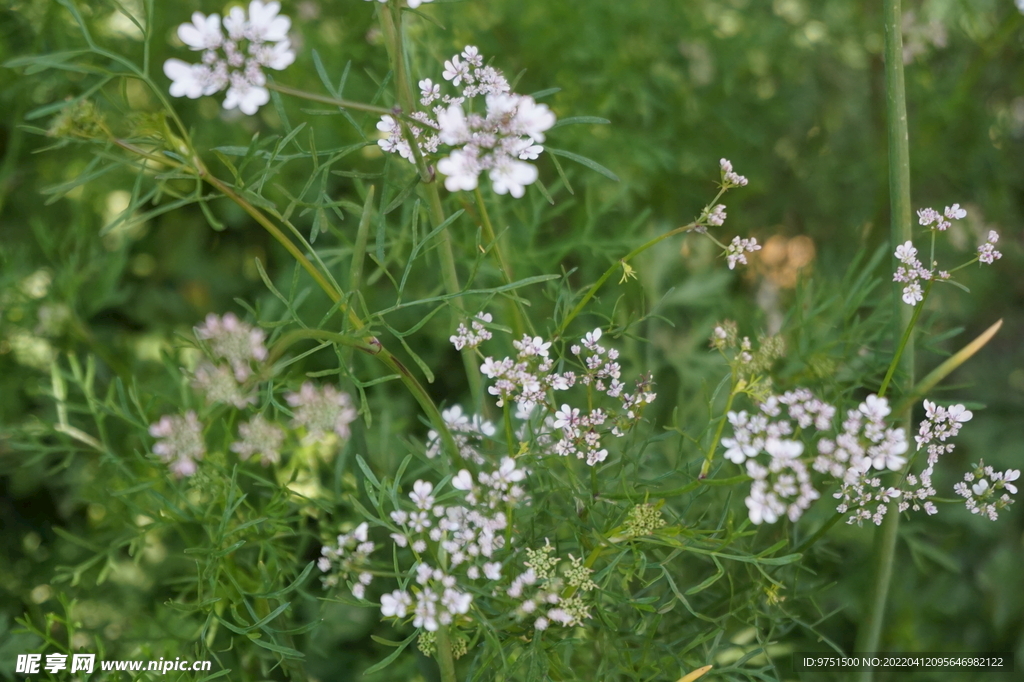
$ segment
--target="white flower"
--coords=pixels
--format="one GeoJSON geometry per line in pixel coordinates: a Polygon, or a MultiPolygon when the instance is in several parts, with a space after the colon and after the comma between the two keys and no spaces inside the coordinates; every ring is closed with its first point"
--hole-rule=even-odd
{"type": "Polygon", "coordinates": [[[202,64],[191,65],[176,59],[167,60],[164,65],[164,74],[173,81],[169,92],[175,97],[186,96],[194,99],[201,95],[211,95],[227,88],[224,109],[237,109],[250,116],[270,100],[263,68],[281,70],[294,63],[295,55],[286,36],[291,24],[289,17],[279,15],[280,3],[252,0],[247,13],[242,7],[233,7],[222,22],[217,14],[206,16],[197,12],[192,15],[192,22],[180,25],[177,32],[180,39],[193,50],[203,51],[202,64]],[[223,36],[222,28],[227,31],[227,39],[223,36]]]}
{"type": "Polygon", "coordinates": [[[210,80],[210,72],[208,68],[200,64],[189,64],[181,60],[171,58],[166,61],[163,68],[165,75],[173,81],[170,87],[170,94],[175,97],[187,97],[191,99],[196,99],[205,94],[210,80]]]}
{"type": "Polygon", "coordinates": [[[472,476],[468,470],[462,468],[458,473],[451,481],[453,487],[458,490],[467,491],[472,490],[473,484],[472,476]]]}
{"type": "Polygon", "coordinates": [[[258,111],[259,107],[269,102],[269,92],[266,88],[254,85],[244,79],[239,79],[227,91],[223,105],[224,109],[229,110],[237,107],[241,111],[248,115],[253,115],[258,111]]]}
{"type": "Polygon", "coordinates": [[[975,495],[980,496],[984,494],[989,488],[989,484],[986,479],[982,479],[972,485],[971,488],[975,495]]]}
{"type": "Polygon", "coordinates": [[[865,400],[858,408],[859,411],[870,419],[875,420],[881,420],[890,414],[891,410],[888,403],[888,399],[873,394],[868,396],[865,400]]]}
{"type": "Polygon", "coordinates": [[[903,244],[896,247],[895,256],[900,262],[907,264],[911,264],[916,261],[917,249],[913,246],[912,242],[908,240],[903,244]]]}
{"type": "MultiPolygon", "coordinates": [[[[498,581],[501,577],[501,564],[496,562],[489,562],[484,564],[483,568],[484,570],[484,574],[488,579],[498,581]]],[[[1016,492],[1015,490],[1010,492],[1016,492]]]]}
{"type": "Polygon", "coordinates": [[[178,37],[193,50],[211,50],[220,47],[223,41],[223,34],[221,28],[220,16],[216,14],[206,16],[199,12],[193,12],[191,24],[181,24],[177,30],[178,37]]]}
{"type": "Polygon", "coordinates": [[[903,289],[902,296],[902,300],[908,305],[915,305],[923,300],[923,291],[918,281],[912,281],[903,289]]]}
{"type": "Polygon", "coordinates": [[[440,111],[437,115],[437,121],[439,128],[439,137],[444,144],[456,145],[468,142],[471,136],[464,111],[461,104],[453,103],[446,109],[440,111]]]}
{"type": "Polygon", "coordinates": [[[433,506],[434,498],[431,494],[434,486],[429,482],[421,480],[417,480],[414,484],[413,491],[408,495],[420,510],[428,510],[433,506]]]}
{"type": "Polygon", "coordinates": [[[748,264],[746,253],[753,252],[761,249],[762,247],[758,245],[755,238],[745,239],[736,236],[726,249],[726,253],[728,264],[730,270],[734,269],[737,264],[748,264]]]}
{"type": "Polygon", "coordinates": [[[251,0],[249,7],[249,20],[247,36],[250,40],[265,42],[276,42],[285,40],[292,21],[287,16],[279,15],[280,3],[275,1],[264,3],[259,0],[251,0]]]}
{"type": "Polygon", "coordinates": [[[477,189],[479,172],[476,170],[474,161],[465,151],[455,150],[447,157],[440,160],[437,165],[437,169],[445,178],[445,187],[451,192],[463,190],[470,191],[477,189]]]}
{"type": "Polygon", "coordinates": [[[490,170],[489,174],[494,191],[498,194],[510,194],[515,198],[521,198],[525,193],[525,187],[536,181],[538,177],[538,171],[536,167],[522,161],[511,159],[502,159],[496,167],[490,170]]]}
{"type": "MultiPolygon", "coordinates": [[[[1017,494],[1018,491],[1017,487],[1010,482],[1019,479],[1020,475],[1020,470],[1007,470],[1003,475],[1002,479],[1004,488],[1012,494],[1017,494]]],[[[1020,1],[1024,3],[1024,0],[1020,1]]]]}
{"type": "Polygon", "coordinates": [[[381,595],[381,612],[383,616],[403,618],[406,614],[408,609],[412,604],[412,600],[409,594],[403,591],[396,590],[389,594],[381,595]]]}
{"type": "Polygon", "coordinates": [[[950,219],[963,219],[967,214],[966,210],[962,209],[959,204],[955,203],[950,207],[946,207],[944,211],[945,216],[950,219]]]}

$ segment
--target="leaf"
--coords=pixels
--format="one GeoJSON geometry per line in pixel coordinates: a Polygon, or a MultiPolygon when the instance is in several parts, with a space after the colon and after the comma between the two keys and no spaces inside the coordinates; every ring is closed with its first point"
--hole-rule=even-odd
{"type": "Polygon", "coordinates": [[[302,659],[306,656],[296,649],[267,642],[259,638],[251,638],[250,641],[255,644],[263,648],[280,654],[287,658],[302,659]]]}
{"type": "Polygon", "coordinates": [[[592,116],[577,116],[575,117],[570,117],[558,120],[551,129],[554,129],[565,126],[583,124],[597,124],[602,125],[611,123],[611,121],[604,118],[592,116]]]}
{"type": "Polygon", "coordinates": [[[417,630],[399,645],[394,652],[390,654],[385,658],[369,668],[362,672],[364,677],[381,670],[391,664],[419,634],[419,631],[417,630]]]}
{"type": "Polygon", "coordinates": [[[602,165],[586,157],[570,152],[549,147],[545,147],[546,151],[554,155],[563,157],[577,162],[603,175],[616,182],[620,181],[617,175],[602,165]]]}

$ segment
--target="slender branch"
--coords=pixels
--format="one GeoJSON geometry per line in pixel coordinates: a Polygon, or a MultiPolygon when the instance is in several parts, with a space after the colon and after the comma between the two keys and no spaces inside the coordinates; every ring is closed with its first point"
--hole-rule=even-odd
{"type": "MultiPolygon", "coordinates": [[[[475,201],[480,215],[484,237],[489,243],[489,248],[493,253],[504,276],[507,285],[515,281],[512,269],[506,258],[495,233],[481,190],[478,185],[474,192],[475,201]]],[[[524,320],[530,321],[521,308],[521,303],[510,297],[514,334],[520,338],[526,331],[524,320]]]]}
{"type": "Polygon", "coordinates": [[[883,397],[887,390],[891,380],[909,343],[913,331],[930,293],[935,280],[930,280],[926,288],[921,301],[915,306],[911,318],[904,331],[901,339],[886,374],[878,391],[878,396],[883,397]]]}
{"type": "Polygon", "coordinates": [[[668,238],[690,230],[698,225],[694,222],[674,229],[654,238],[630,252],[624,257],[612,265],[588,290],[569,314],[564,319],[555,334],[555,338],[561,336],[565,331],[572,320],[578,315],[606,281],[624,264],[629,262],[634,257],[668,238]]]}
{"type": "MultiPolygon", "coordinates": [[[[885,62],[891,221],[891,244],[904,243],[912,238],[909,146],[903,60],[901,0],[882,0],[885,30],[885,62]]],[[[893,499],[876,539],[877,564],[867,620],[859,627],[855,644],[856,651],[873,652],[879,650],[888,594],[894,565],[900,517],[897,508],[897,501],[893,499]]],[[[916,312],[901,304],[899,283],[893,285],[894,304],[897,308],[894,324],[894,338],[906,337],[900,363],[907,390],[914,385],[915,344],[912,331],[916,312]]],[[[870,682],[874,679],[873,670],[867,670],[859,674],[859,682],[870,682]]],[[[912,429],[912,410],[907,410],[904,426],[908,434],[912,429]]]]}
{"type": "Polygon", "coordinates": [[[340,108],[349,109],[384,115],[385,114],[394,116],[400,113],[392,109],[350,100],[336,98],[317,94],[271,82],[267,82],[266,88],[284,94],[315,102],[333,105],[340,108]]]}

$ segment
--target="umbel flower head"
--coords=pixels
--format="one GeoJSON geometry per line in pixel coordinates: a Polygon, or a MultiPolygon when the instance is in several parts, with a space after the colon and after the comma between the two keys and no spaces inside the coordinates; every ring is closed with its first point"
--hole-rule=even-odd
{"type": "Polygon", "coordinates": [[[250,116],[270,100],[263,68],[282,70],[294,62],[295,55],[286,36],[291,24],[289,17],[279,15],[280,3],[252,0],[247,11],[234,6],[222,21],[218,14],[206,15],[196,11],[192,16],[192,22],[179,25],[176,35],[193,51],[202,51],[201,63],[195,64],[172,58],[164,62],[164,74],[172,80],[170,91],[171,96],[195,98],[227,90],[223,106],[226,110],[236,108],[250,116]]]}
{"type": "MultiPolygon", "coordinates": [[[[408,127],[422,156],[437,154],[442,144],[451,147],[448,155],[438,161],[437,169],[445,178],[445,187],[450,191],[473,190],[478,187],[480,175],[487,171],[495,193],[523,197],[526,187],[538,179],[538,169],[527,161],[536,159],[543,151],[544,133],[555,125],[555,116],[546,105],[538,103],[531,97],[513,93],[503,73],[485,63],[475,46],[467,46],[463,51],[444,63],[443,78],[459,89],[459,96],[441,95],[440,85],[427,78],[419,82],[420,104],[425,107],[432,106],[432,115],[416,111],[410,116],[415,120],[408,127]],[[483,105],[469,106],[470,100],[483,97],[483,105]]],[[[415,162],[415,155],[409,141],[403,137],[403,130],[394,117],[385,114],[376,127],[386,135],[378,143],[384,151],[398,154],[411,162],[415,162]]]]}

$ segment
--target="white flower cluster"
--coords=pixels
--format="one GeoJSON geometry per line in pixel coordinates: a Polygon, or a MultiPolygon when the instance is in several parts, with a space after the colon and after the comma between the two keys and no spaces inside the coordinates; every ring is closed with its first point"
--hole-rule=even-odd
{"type": "Polygon", "coordinates": [[[170,465],[170,469],[177,477],[192,476],[197,470],[196,461],[204,458],[206,449],[203,433],[203,426],[194,411],[189,411],[183,416],[164,415],[157,423],[150,425],[149,430],[150,435],[160,440],[153,446],[153,452],[170,465]]]}
{"type": "Polygon", "coordinates": [[[920,225],[936,230],[943,231],[947,230],[951,225],[951,220],[959,220],[965,218],[967,214],[966,210],[961,208],[959,204],[955,204],[950,207],[945,207],[944,212],[940,214],[937,210],[930,208],[925,208],[917,211],[920,225]]]}
{"type": "Polygon", "coordinates": [[[318,388],[311,382],[305,382],[297,393],[288,393],[285,397],[289,405],[295,408],[293,424],[296,428],[305,427],[307,441],[315,441],[323,438],[328,432],[332,432],[342,439],[347,439],[350,435],[350,424],[356,419],[357,414],[350,396],[328,385],[318,388]]]}
{"type": "MultiPolygon", "coordinates": [[[[930,268],[926,268],[917,258],[918,251],[909,240],[895,249],[895,256],[901,263],[894,274],[893,281],[907,284],[903,289],[902,298],[907,305],[915,306],[925,298],[921,282],[934,279],[947,281],[950,277],[950,272],[936,269],[937,264],[933,262],[930,268]]],[[[918,210],[919,224],[937,231],[945,231],[953,224],[949,221],[964,219],[968,213],[958,203],[946,208],[941,213],[931,207],[918,210]]],[[[977,261],[990,265],[1003,256],[995,247],[999,239],[998,233],[990,229],[986,241],[977,248],[977,261]]]]}
{"type": "Polygon", "coordinates": [[[1002,253],[995,249],[995,245],[999,239],[998,233],[994,230],[990,230],[987,237],[987,241],[978,247],[978,260],[984,264],[993,264],[995,260],[1002,258],[1002,253]]]}
{"type": "Polygon", "coordinates": [[[748,185],[748,180],[746,177],[734,172],[732,163],[727,159],[723,158],[719,160],[722,177],[722,186],[727,188],[732,187],[742,187],[748,185]]]}
{"type": "Polygon", "coordinates": [[[450,336],[450,340],[457,350],[461,350],[464,348],[476,348],[483,342],[492,338],[492,334],[483,324],[492,322],[492,315],[489,313],[478,313],[471,323],[471,329],[467,329],[464,323],[460,323],[455,335],[450,336]]]}
{"type": "MultiPolygon", "coordinates": [[[[495,193],[523,197],[526,187],[537,180],[537,168],[525,161],[537,159],[543,149],[544,133],[555,124],[555,116],[546,105],[537,103],[532,97],[511,93],[508,81],[499,70],[485,64],[476,47],[469,46],[446,62],[442,77],[460,89],[459,96],[441,95],[440,85],[427,78],[419,82],[421,104],[425,107],[432,106],[432,115],[418,111],[410,114],[414,121],[409,128],[421,155],[435,154],[443,143],[453,149],[437,163],[437,170],[445,176],[445,186],[450,192],[477,189],[480,174],[487,171],[495,193]],[[485,114],[463,108],[467,101],[484,96],[485,114]]],[[[376,127],[387,136],[377,142],[384,151],[396,153],[412,162],[416,158],[409,141],[404,138],[402,127],[394,117],[385,114],[376,127]]]]}
{"type": "Polygon", "coordinates": [[[371,556],[377,545],[369,539],[368,522],[362,522],[350,533],[338,535],[334,546],[322,546],[318,567],[323,573],[331,573],[322,579],[325,588],[336,586],[341,578],[352,578],[351,591],[356,598],[363,599],[365,595],[365,588],[372,582],[373,574],[366,570],[371,556]]]}
{"type": "Polygon", "coordinates": [[[496,405],[503,408],[506,400],[512,400],[517,403],[520,412],[529,414],[535,406],[544,402],[546,390],[567,390],[575,384],[576,378],[573,372],[558,373],[553,371],[555,361],[549,357],[550,342],[546,342],[540,337],[530,337],[525,334],[521,340],[513,341],[513,346],[518,352],[516,358],[507,357],[497,362],[490,356],[486,357],[480,369],[485,376],[496,381],[487,389],[490,394],[498,397],[496,405]]]}
{"type": "MultiPolygon", "coordinates": [[[[644,407],[655,400],[656,394],[651,391],[651,380],[648,375],[640,379],[632,392],[625,390],[625,384],[620,380],[621,368],[617,360],[619,351],[601,346],[602,330],[596,329],[587,333],[580,343],[571,345],[570,351],[583,364],[580,371],[553,372],[554,362],[549,353],[550,343],[541,338],[525,336],[512,344],[519,352],[515,359],[507,357],[499,361],[487,356],[481,367],[482,374],[496,381],[487,390],[498,398],[497,406],[504,406],[506,400],[516,401],[516,419],[528,422],[539,404],[548,408],[536,432],[536,446],[543,448],[551,447],[554,453],[563,456],[573,455],[593,466],[607,459],[608,450],[602,446],[602,439],[606,432],[620,438],[640,421],[644,407]],[[588,407],[585,411],[566,403],[559,408],[546,403],[546,392],[567,390],[578,384],[586,386],[589,392],[598,392],[618,400],[619,408],[588,407]]],[[[517,434],[522,441],[528,438],[528,425],[524,424],[517,434]]]]}
{"type": "Polygon", "coordinates": [[[771,396],[760,404],[759,413],[751,415],[744,411],[727,413],[727,418],[732,427],[732,436],[722,439],[726,458],[739,465],[744,465],[753,482],[746,503],[751,521],[756,524],[773,523],[784,515],[795,522],[819,495],[811,480],[811,469],[841,480],[841,489],[833,496],[840,500],[837,510],[841,513],[851,512],[850,523],[871,519],[879,524],[889,499],[902,495],[899,489],[883,487],[880,479],[872,471],[896,471],[905,464],[908,445],[903,429],[887,427],[885,419],[891,412],[887,399],[871,395],[855,409],[848,411],[839,435],[818,438],[816,457],[804,457],[804,444],[797,438],[801,431],[812,429],[819,434],[831,432],[837,411],[835,407],[817,398],[807,389],[799,388],[778,396],[771,396]],[[767,465],[757,460],[762,453],[768,456],[767,465]],[[779,418],[785,405],[789,419],[779,418]]]}
{"type": "Polygon", "coordinates": [[[250,116],[270,100],[263,68],[283,70],[294,62],[295,56],[287,36],[291,23],[289,18],[279,14],[281,3],[252,0],[247,12],[240,7],[233,7],[223,21],[223,31],[219,14],[205,15],[196,11],[192,16],[192,23],[181,24],[176,32],[178,36],[192,51],[202,51],[202,63],[193,64],[177,59],[168,59],[163,66],[165,75],[172,80],[170,95],[177,97],[185,96],[194,99],[228,89],[222,106],[226,109],[237,109],[250,116]]]}
{"type": "Polygon", "coordinates": [[[742,239],[736,235],[726,249],[726,255],[729,269],[733,270],[738,263],[745,265],[748,263],[745,253],[751,253],[759,250],[763,247],[759,246],[755,238],[742,239]]]}
{"type": "Polygon", "coordinates": [[[253,373],[253,364],[263,362],[269,355],[264,344],[265,335],[263,331],[239,320],[232,312],[220,317],[211,313],[206,318],[204,324],[194,328],[197,338],[204,341],[210,355],[217,364],[203,360],[192,375],[192,386],[204,394],[208,402],[229,404],[241,409],[256,402],[255,396],[243,385],[253,373]]]}
{"type": "MultiPolygon", "coordinates": [[[[442,418],[449,429],[463,459],[478,465],[483,465],[485,461],[482,453],[484,439],[493,438],[496,433],[496,428],[493,423],[476,415],[465,414],[461,406],[455,405],[450,408],[442,411],[442,418]]],[[[433,459],[441,452],[443,444],[437,431],[432,429],[428,433],[427,439],[426,456],[433,459]]]]}
{"type": "Polygon", "coordinates": [[[554,624],[570,627],[578,626],[590,617],[589,607],[581,594],[595,590],[597,586],[591,579],[592,570],[583,565],[582,559],[569,555],[570,565],[559,575],[557,570],[560,560],[553,554],[555,549],[547,539],[544,546],[536,550],[526,548],[527,560],[523,562],[527,570],[516,577],[505,591],[505,595],[517,602],[513,612],[517,620],[532,619],[535,630],[545,630],[554,624]]]}
{"type": "Polygon", "coordinates": [[[416,560],[412,572],[417,586],[407,590],[396,590],[381,597],[381,613],[386,617],[404,618],[411,612],[414,626],[432,632],[468,614],[473,599],[471,591],[478,581],[493,582],[501,580],[503,568],[495,555],[506,546],[505,532],[510,522],[507,512],[529,501],[521,484],[529,474],[506,456],[496,470],[480,472],[475,479],[467,469],[460,470],[451,482],[451,487],[462,495],[463,500],[447,506],[437,503],[434,487],[430,482],[417,479],[409,496],[414,508],[410,510],[396,509],[389,514],[394,530],[390,536],[398,547],[411,549],[416,560]]]}
{"type": "Polygon", "coordinates": [[[941,456],[952,452],[956,446],[945,441],[958,435],[961,425],[972,418],[973,414],[962,405],[953,405],[947,408],[941,407],[930,401],[924,400],[926,417],[921,423],[915,439],[918,451],[926,447],[927,461],[925,469],[917,476],[909,473],[900,494],[899,513],[911,509],[916,512],[922,509],[930,516],[938,512],[937,507],[928,499],[938,494],[932,483],[934,468],[941,456]]]}
{"type": "Polygon", "coordinates": [[[799,428],[829,429],[836,408],[817,399],[807,389],[798,389],[779,396],[772,396],[760,404],[761,414],[750,415],[745,411],[727,413],[727,418],[733,429],[733,437],[723,439],[722,443],[727,449],[724,457],[737,464],[745,466],[748,475],[753,479],[750,492],[745,501],[751,521],[756,524],[775,523],[783,514],[795,522],[820,494],[811,483],[809,470],[801,457],[804,449],[803,442],[787,437],[794,434],[794,427],[789,420],[778,418],[782,410],[781,405],[787,406],[790,418],[796,420],[799,428]],[[755,459],[762,453],[768,454],[768,465],[763,465],[755,459]]]}
{"type": "Polygon", "coordinates": [[[895,256],[902,264],[894,274],[893,281],[907,284],[903,289],[902,300],[908,305],[915,305],[923,300],[923,291],[920,283],[921,279],[925,281],[932,279],[933,275],[932,271],[923,267],[922,263],[917,258],[918,251],[909,240],[896,248],[895,256]]]}
{"type": "Polygon", "coordinates": [[[991,466],[985,466],[981,460],[972,472],[966,472],[964,480],[954,485],[955,492],[962,497],[966,498],[965,505],[972,513],[984,516],[993,521],[997,520],[999,511],[1011,506],[1014,501],[1008,494],[1017,494],[1018,490],[1013,482],[1019,479],[1021,471],[1012,469],[997,473],[991,466]]]}

